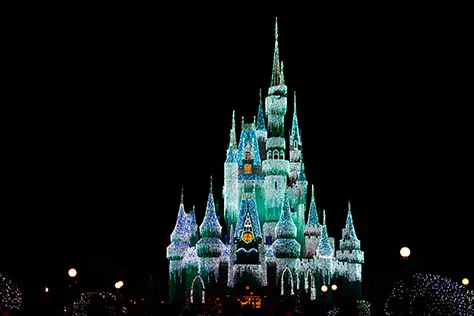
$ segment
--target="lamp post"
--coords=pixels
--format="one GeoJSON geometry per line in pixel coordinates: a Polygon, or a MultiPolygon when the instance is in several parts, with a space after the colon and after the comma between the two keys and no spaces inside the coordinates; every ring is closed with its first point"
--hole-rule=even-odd
{"type": "Polygon", "coordinates": [[[402,259],[408,259],[409,255],[410,257],[411,252],[410,248],[409,248],[405,246],[400,249],[400,254],[402,257],[402,259]]]}
{"type": "Polygon", "coordinates": [[[409,315],[413,314],[412,313],[412,295],[411,291],[412,291],[410,269],[409,267],[411,259],[409,262],[408,259],[411,254],[411,249],[406,246],[405,246],[400,249],[400,253],[402,260],[402,277],[403,283],[405,286],[405,291],[404,304],[408,304],[408,307],[406,307],[408,310],[409,315]]]}
{"type": "Polygon", "coordinates": [[[68,273],[69,277],[74,278],[77,276],[77,270],[73,268],[72,268],[68,270],[68,273]]]}

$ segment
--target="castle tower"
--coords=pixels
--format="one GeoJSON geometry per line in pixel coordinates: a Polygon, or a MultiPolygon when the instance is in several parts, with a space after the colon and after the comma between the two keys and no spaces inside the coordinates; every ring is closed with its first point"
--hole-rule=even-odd
{"type": "Polygon", "coordinates": [[[237,149],[237,144],[235,130],[235,110],[232,116],[232,126],[230,134],[229,145],[226,160],[224,164],[224,185],[223,189],[224,207],[224,218],[226,230],[226,234],[230,234],[230,226],[235,225],[237,220],[239,199],[238,180],[238,176],[237,149]]]}
{"type": "Polygon", "coordinates": [[[336,253],[336,258],[340,261],[345,263],[347,268],[345,272],[344,279],[345,283],[344,288],[344,292],[361,299],[362,291],[362,265],[364,262],[364,252],[361,251],[360,242],[357,237],[354,226],[352,217],[350,200],[348,206],[348,211],[345,228],[342,231],[342,238],[340,241],[340,249],[336,253]]]}
{"type": "Polygon", "coordinates": [[[262,102],[262,89],[260,89],[259,92],[259,104],[257,117],[256,128],[256,133],[259,145],[260,150],[260,154],[263,160],[264,158],[265,160],[265,143],[267,139],[267,131],[265,122],[264,113],[262,102]]]}
{"type": "Polygon", "coordinates": [[[262,164],[256,130],[255,121],[252,123],[246,123],[242,117],[242,126],[237,157],[237,161],[239,170],[238,179],[240,199],[255,199],[257,204],[257,212],[259,217],[259,221],[263,221],[265,218],[265,208],[263,192],[264,179],[264,175],[262,172],[262,164]]]}
{"type": "Polygon", "coordinates": [[[193,248],[199,239],[199,237],[198,226],[196,216],[195,206],[193,204],[193,208],[187,215],[187,220],[190,231],[190,246],[193,248]]]}
{"type": "Polygon", "coordinates": [[[334,249],[330,242],[330,240],[327,231],[326,221],[325,210],[323,210],[323,221],[321,233],[321,239],[318,246],[317,252],[317,256],[325,258],[334,257],[334,249]]]}
{"type": "Polygon", "coordinates": [[[263,225],[263,233],[265,237],[271,236],[274,241],[274,228],[280,216],[284,194],[287,183],[286,183],[289,167],[289,162],[285,158],[286,143],[284,132],[284,120],[287,109],[287,87],[284,82],[283,65],[279,60],[278,37],[278,26],[276,20],[275,27],[275,43],[272,74],[271,81],[271,86],[268,90],[268,95],[265,100],[265,106],[268,125],[268,137],[266,143],[266,160],[263,161],[263,171],[265,175],[265,181],[264,190],[266,205],[265,223],[263,225]]]}
{"type": "Polygon", "coordinates": [[[291,217],[288,193],[285,190],[280,218],[275,227],[275,231],[276,239],[272,246],[274,255],[276,257],[277,273],[277,282],[282,286],[282,292],[286,292],[285,287],[290,286],[291,295],[293,294],[296,284],[296,276],[295,274],[297,258],[300,256],[301,248],[300,244],[296,241],[297,229],[291,217]],[[286,285],[285,282],[291,282],[286,285]],[[289,272],[289,276],[285,274],[289,272]]]}
{"type": "Polygon", "coordinates": [[[307,181],[304,169],[304,165],[301,161],[300,165],[299,163],[300,169],[298,173],[297,179],[293,186],[288,188],[289,194],[291,191],[291,199],[294,203],[292,207],[290,202],[290,206],[293,210],[293,219],[297,228],[297,240],[300,245],[304,250],[304,245],[305,239],[304,235],[305,223],[305,215],[306,201],[308,181],[307,181]]]}
{"type": "Polygon", "coordinates": [[[199,258],[199,273],[204,280],[210,281],[211,279],[218,280],[219,262],[219,258],[221,255],[224,246],[220,238],[221,238],[222,227],[219,223],[216,213],[212,190],[212,178],[211,176],[210,185],[210,190],[208,198],[206,212],[203,221],[199,227],[201,238],[196,245],[197,254],[199,258]]]}
{"type": "Polygon", "coordinates": [[[290,153],[290,167],[288,185],[290,186],[298,180],[298,174],[300,170],[301,166],[300,166],[302,158],[301,149],[302,143],[299,128],[297,116],[296,101],[296,92],[294,92],[294,107],[291,130],[289,147],[290,153]]]}
{"type": "Polygon", "coordinates": [[[322,227],[319,222],[319,218],[316,205],[314,194],[314,185],[311,186],[312,193],[307,223],[306,223],[304,232],[305,238],[305,251],[304,256],[307,258],[311,258],[316,255],[319,246],[319,242],[321,238],[322,227]]]}
{"type": "Polygon", "coordinates": [[[190,246],[190,240],[191,232],[187,220],[187,216],[184,209],[183,196],[183,189],[181,195],[181,200],[178,212],[177,220],[173,231],[170,237],[171,243],[167,248],[167,257],[170,263],[169,266],[169,298],[168,296],[169,303],[174,303],[177,293],[180,293],[184,291],[183,284],[183,259],[190,246]]]}

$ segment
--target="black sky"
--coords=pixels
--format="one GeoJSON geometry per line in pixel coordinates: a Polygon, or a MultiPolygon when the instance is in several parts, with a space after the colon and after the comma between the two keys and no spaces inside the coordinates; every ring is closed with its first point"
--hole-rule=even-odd
{"type": "Polygon", "coordinates": [[[145,271],[167,275],[165,252],[178,210],[180,188],[184,184],[186,209],[196,205],[199,220],[204,214],[210,175],[214,175],[217,200],[221,195],[223,168],[232,112],[249,120],[257,113],[259,87],[266,96],[272,66],[274,17],[278,14],[280,29],[280,55],[285,64],[285,77],[290,93],[286,127],[292,114],[292,92],[296,90],[307,178],[315,186],[318,206],[326,209],[329,234],[338,240],[345,220],[347,199],[351,198],[356,231],[366,252],[367,274],[374,283],[392,273],[397,266],[399,247],[410,245],[419,270],[455,276],[472,273],[469,259],[472,177],[472,51],[470,45],[472,21],[466,19],[462,8],[404,7],[339,8],[263,10],[251,8],[218,9],[216,14],[204,5],[185,10],[181,8],[44,8],[26,8],[12,10],[2,47],[8,57],[3,59],[4,77],[2,100],[3,138],[2,251],[1,269],[22,278],[46,282],[57,279],[73,264],[92,276],[108,270],[103,282],[107,283],[107,276],[142,280],[145,271]]]}

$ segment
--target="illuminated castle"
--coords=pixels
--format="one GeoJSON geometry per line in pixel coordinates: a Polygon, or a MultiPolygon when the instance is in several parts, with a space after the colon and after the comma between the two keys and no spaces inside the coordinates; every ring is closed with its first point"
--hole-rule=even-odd
{"type": "Polygon", "coordinates": [[[285,137],[284,121],[287,110],[287,87],[284,80],[283,65],[279,59],[277,23],[275,29],[275,43],[271,84],[265,102],[265,112],[262,103],[261,91],[257,116],[250,124],[243,121],[240,135],[237,139],[233,112],[227,157],[224,163],[224,183],[223,190],[224,216],[220,220],[216,213],[213,194],[212,177],[205,216],[199,227],[194,209],[186,213],[182,197],[176,224],[171,236],[171,243],[167,249],[167,256],[169,260],[169,303],[182,302],[185,290],[189,291],[191,300],[205,300],[206,295],[218,296],[230,293],[237,295],[242,287],[260,288],[267,295],[292,295],[298,292],[312,300],[331,295],[331,285],[336,284],[340,292],[357,298],[361,297],[363,252],[355,232],[349,203],[347,218],[338,251],[333,237],[328,237],[325,212],[318,214],[312,186],[310,199],[308,199],[308,182],[306,178],[302,152],[302,145],[298,123],[295,96],[292,124],[288,141],[285,137]],[[326,293],[322,293],[323,284],[330,288],[326,293]]]}

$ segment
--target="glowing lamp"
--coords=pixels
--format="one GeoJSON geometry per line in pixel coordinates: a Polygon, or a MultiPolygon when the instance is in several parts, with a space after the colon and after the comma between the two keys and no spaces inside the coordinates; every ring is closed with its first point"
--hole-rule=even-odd
{"type": "Polygon", "coordinates": [[[119,281],[115,283],[115,288],[118,289],[122,288],[124,284],[123,281],[119,281]]]}
{"type": "Polygon", "coordinates": [[[49,288],[47,287],[45,287],[45,292],[48,293],[49,292],[49,288]]]}
{"type": "Polygon", "coordinates": [[[468,278],[463,278],[462,280],[462,284],[465,286],[466,286],[470,283],[469,282],[468,278]]]}
{"type": "Polygon", "coordinates": [[[70,270],[69,268],[68,275],[72,278],[73,278],[77,276],[77,270],[73,268],[71,268],[70,270]]]}
{"type": "Polygon", "coordinates": [[[400,255],[401,255],[403,259],[407,259],[410,256],[411,252],[409,248],[407,247],[402,247],[400,250],[400,255]]]}
{"type": "Polygon", "coordinates": [[[336,284],[333,284],[331,287],[332,290],[335,291],[336,291],[338,287],[337,286],[336,284]]]}
{"type": "Polygon", "coordinates": [[[321,291],[325,293],[326,291],[327,293],[328,287],[326,285],[322,285],[321,287],[321,291]]]}

